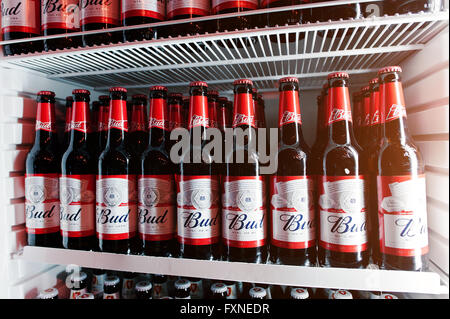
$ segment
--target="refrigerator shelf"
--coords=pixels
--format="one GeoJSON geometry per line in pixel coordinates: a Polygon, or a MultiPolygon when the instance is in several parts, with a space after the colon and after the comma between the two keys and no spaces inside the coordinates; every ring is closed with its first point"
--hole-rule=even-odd
{"type": "Polygon", "coordinates": [[[334,288],[371,291],[440,294],[448,294],[448,287],[440,285],[440,277],[437,273],[431,272],[392,271],[373,269],[359,269],[304,267],[264,264],[255,264],[235,262],[213,261],[129,255],[39,247],[26,246],[20,253],[15,255],[15,259],[52,264],[59,264],[63,265],[74,264],[84,267],[133,272],[161,274],[223,280],[251,282],[282,285],[308,287],[334,288]]]}
{"type": "MultiPolygon", "coordinates": [[[[427,42],[448,25],[448,11],[439,12],[377,17],[281,26],[171,38],[62,50],[0,58],[0,66],[26,70],[56,80],[84,86],[100,91],[106,91],[109,87],[118,85],[127,87],[132,93],[147,93],[148,86],[156,84],[166,86],[175,91],[186,92],[188,83],[193,80],[207,81],[211,87],[226,94],[231,92],[233,79],[250,78],[255,81],[255,87],[261,91],[271,91],[276,87],[278,79],[284,76],[300,77],[302,89],[319,89],[328,73],[335,71],[346,71],[350,73],[353,86],[367,82],[379,68],[389,64],[398,64],[415,52],[424,48],[427,42]]],[[[117,28],[123,30],[134,27],[117,28]]]]}

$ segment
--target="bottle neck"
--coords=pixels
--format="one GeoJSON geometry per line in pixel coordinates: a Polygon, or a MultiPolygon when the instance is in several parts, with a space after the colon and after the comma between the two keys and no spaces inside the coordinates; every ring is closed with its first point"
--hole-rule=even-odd
{"type": "Polygon", "coordinates": [[[353,134],[352,119],[348,87],[344,85],[339,85],[337,86],[331,86],[328,91],[328,109],[326,118],[327,122],[328,141],[337,144],[351,144],[353,141],[353,134]]]}
{"type": "Polygon", "coordinates": [[[43,146],[50,145],[51,141],[56,138],[55,108],[54,103],[46,102],[38,102],[37,107],[36,125],[35,127],[36,131],[35,138],[35,145],[43,146]]]}
{"type": "Polygon", "coordinates": [[[169,120],[167,104],[167,100],[165,96],[150,98],[149,125],[148,123],[149,131],[149,144],[154,147],[158,147],[166,140],[166,136],[169,131],[169,120]]]}
{"type": "Polygon", "coordinates": [[[120,146],[125,143],[126,143],[128,131],[128,124],[127,115],[126,100],[118,99],[113,99],[110,101],[109,114],[108,125],[108,129],[107,148],[112,148],[120,146]]]}
{"type": "Polygon", "coordinates": [[[189,131],[196,127],[202,127],[206,128],[210,127],[210,122],[208,106],[207,96],[200,93],[194,95],[194,94],[190,96],[190,103],[188,121],[188,125],[189,131]]]}
{"type": "Polygon", "coordinates": [[[169,107],[170,115],[169,113],[170,123],[170,130],[176,129],[184,126],[183,119],[183,111],[181,103],[180,104],[178,101],[174,101],[176,102],[170,103],[169,107]]]}
{"type": "Polygon", "coordinates": [[[322,99],[318,105],[317,108],[317,113],[316,134],[316,142],[314,143],[323,142],[324,140],[324,136],[326,136],[327,127],[326,122],[326,111],[327,99],[327,95],[323,95],[322,99]]]}
{"type": "Polygon", "coordinates": [[[146,118],[147,120],[146,114],[145,105],[141,104],[134,104],[132,108],[131,122],[130,129],[130,133],[133,132],[140,131],[144,132],[147,130],[146,123],[146,118]]]}
{"type": "Polygon", "coordinates": [[[256,129],[256,120],[255,109],[253,105],[253,100],[251,91],[249,92],[237,92],[234,96],[234,101],[233,120],[232,127],[235,128],[241,126],[250,126],[256,129]]]}
{"type": "Polygon", "coordinates": [[[301,127],[302,123],[300,105],[299,98],[299,94],[297,90],[293,89],[289,90],[284,90],[280,91],[279,98],[279,128],[280,138],[281,142],[285,145],[294,145],[299,143],[303,141],[303,137],[301,127]]]}
{"type": "Polygon", "coordinates": [[[79,147],[87,145],[88,136],[90,132],[90,124],[89,107],[89,103],[84,101],[74,101],[72,109],[72,116],[70,124],[70,145],[72,148],[79,147]]]}
{"type": "Polygon", "coordinates": [[[394,78],[392,81],[381,83],[380,88],[380,95],[379,99],[381,103],[380,107],[381,113],[381,121],[383,124],[383,136],[392,142],[406,143],[410,138],[410,137],[406,122],[406,112],[403,92],[402,83],[394,78]]]}

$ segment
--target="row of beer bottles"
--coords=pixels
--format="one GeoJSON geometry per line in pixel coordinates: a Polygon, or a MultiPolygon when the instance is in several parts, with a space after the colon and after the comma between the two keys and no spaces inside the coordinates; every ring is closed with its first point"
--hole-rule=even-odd
{"type": "MultiPolygon", "coordinates": [[[[323,0],[253,0],[242,1],[222,0],[192,0],[188,1],[168,0],[116,0],[100,1],[78,0],[2,0],[2,34],[4,40],[10,40],[35,37],[41,35],[69,34],[73,32],[106,29],[122,26],[130,26],[177,19],[186,19],[216,14],[239,12],[261,8],[271,8],[325,1],[323,0]]],[[[125,41],[148,40],[158,37],[177,36],[181,35],[249,28],[311,22],[375,16],[382,16],[384,11],[388,14],[424,11],[439,9],[441,5],[441,0],[424,0],[418,1],[390,0],[361,3],[340,5],[335,7],[320,7],[269,13],[261,15],[237,16],[231,18],[163,27],[156,29],[146,28],[130,30],[123,32],[111,32],[71,37],[63,37],[41,41],[31,41],[22,43],[5,45],[3,49],[5,55],[9,55],[69,48],[73,47],[98,45],[125,41]]]]}
{"type": "MultiPolygon", "coordinates": [[[[298,79],[284,78],[280,80],[279,120],[280,140],[277,172],[270,177],[270,258],[272,263],[312,266],[316,265],[316,241],[318,245],[318,261],[321,266],[366,268],[370,257],[385,268],[420,270],[425,268],[428,249],[423,163],[407,132],[405,108],[398,67],[386,67],[379,71],[381,112],[383,135],[373,152],[364,153],[354,138],[348,88],[348,74],[341,72],[330,74],[325,94],[327,103],[319,104],[319,124],[316,142],[310,152],[302,137],[298,79]]],[[[177,255],[186,258],[215,259],[220,249],[223,260],[264,263],[267,257],[267,219],[265,179],[260,173],[257,152],[250,154],[256,161],[235,162],[236,151],[219,180],[212,162],[181,163],[175,172],[175,182],[167,150],[161,146],[167,138],[165,126],[156,127],[149,140],[160,141],[149,146],[141,158],[138,187],[139,199],[139,219],[135,214],[136,185],[132,159],[127,152],[126,95],[124,88],[112,88],[108,143],[98,162],[97,185],[97,225],[93,225],[94,181],[85,183],[84,194],[92,193],[84,215],[89,221],[89,235],[96,233],[102,251],[128,252],[138,230],[144,254],[169,256],[174,237],[178,244],[177,255]],[[177,196],[171,192],[176,182],[177,196]],[[219,191],[223,191],[221,205],[219,191]]],[[[44,223],[41,218],[56,207],[43,204],[46,194],[51,193],[57,202],[58,182],[55,167],[58,162],[45,163],[46,172],[35,164],[41,141],[51,142],[48,132],[42,129],[51,127],[51,122],[43,125],[38,113],[36,143],[27,159],[27,228],[30,244],[49,245],[48,237],[39,238],[36,234],[46,227],[34,223],[44,223]],[[46,182],[41,173],[54,173],[52,182],[46,182]],[[43,191],[48,184],[55,186],[54,192],[43,191]]],[[[66,240],[70,240],[70,216],[76,216],[81,210],[75,182],[67,183],[65,173],[73,179],[87,173],[88,164],[78,158],[66,173],[63,155],[61,186],[61,231],[66,240]]],[[[236,80],[232,128],[256,128],[251,80],[236,80]]],[[[189,130],[200,129],[203,133],[208,126],[207,84],[203,82],[192,82],[189,130]]],[[[74,231],[74,241],[81,245],[89,242],[80,231],[74,231]]],[[[205,145],[194,146],[191,132],[191,152],[201,151],[205,145]]],[[[56,217],[54,228],[46,232],[58,234],[58,221],[56,217]]],[[[72,227],[81,227],[79,220],[72,227]]]]}

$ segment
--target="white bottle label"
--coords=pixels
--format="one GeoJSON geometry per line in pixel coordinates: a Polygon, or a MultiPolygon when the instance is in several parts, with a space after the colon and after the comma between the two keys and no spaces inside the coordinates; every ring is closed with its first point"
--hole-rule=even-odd
{"type": "Polygon", "coordinates": [[[320,212],[320,245],[325,249],[341,252],[358,252],[368,250],[368,239],[366,219],[365,196],[364,180],[362,176],[323,176],[322,180],[319,200],[320,212]]]}
{"type": "Polygon", "coordinates": [[[194,282],[192,281],[191,280],[191,285],[190,289],[191,289],[190,295],[192,299],[202,299],[204,298],[203,289],[203,282],[202,280],[194,282]]]}
{"type": "Polygon", "coordinates": [[[114,292],[116,293],[109,294],[103,293],[103,299],[120,299],[120,295],[119,292],[114,292]]]}
{"type": "Polygon", "coordinates": [[[106,273],[98,275],[93,274],[92,279],[91,291],[94,295],[97,299],[98,297],[96,296],[101,296],[103,295],[104,281],[106,277],[106,273]]]}
{"type": "Polygon", "coordinates": [[[167,0],[167,18],[170,19],[176,16],[183,15],[187,15],[202,16],[209,15],[210,11],[210,0],[167,0]]]}
{"type": "Polygon", "coordinates": [[[428,253],[428,234],[427,221],[426,186],[424,175],[414,176],[378,176],[378,197],[380,232],[380,244],[381,252],[388,254],[400,256],[410,256],[423,255],[428,253]]]}
{"type": "Polygon", "coordinates": [[[91,0],[80,0],[81,19],[80,24],[83,25],[93,23],[106,23],[116,25],[120,25],[120,0],[112,0],[96,1],[95,3],[91,0]]]}
{"type": "Polygon", "coordinates": [[[168,296],[168,292],[167,283],[161,283],[163,284],[155,283],[154,282],[153,287],[152,299],[158,299],[162,297],[168,296]]]}
{"type": "Polygon", "coordinates": [[[138,222],[139,234],[142,239],[150,241],[160,241],[173,239],[175,235],[176,212],[174,186],[174,179],[173,175],[144,175],[139,178],[138,185],[139,206],[138,207],[138,222]]]}
{"type": "Polygon", "coordinates": [[[121,8],[122,14],[122,19],[135,16],[143,16],[160,20],[165,20],[165,11],[166,9],[164,0],[122,0],[122,4],[121,8]]]}
{"type": "Polygon", "coordinates": [[[97,202],[96,213],[96,222],[97,236],[99,239],[114,240],[128,239],[134,237],[137,231],[137,204],[136,206],[137,195],[135,181],[135,177],[131,175],[110,175],[112,176],[97,177],[96,190],[96,198],[97,202]]]}
{"type": "Polygon", "coordinates": [[[41,29],[43,30],[50,29],[63,29],[74,30],[79,29],[80,13],[78,0],[42,0],[41,3],[41,20],[42,18],[41,29]]]}
{"type": "Polygon", "coordinates": [[[217,177],[205,176],[183,176],[177,175],[177,232],[178,242],[191,245],[210,245],[218,242],[220,237],[220,221],[219,206],[218,181],[217,177]]]}
{"type": "Polygon", "coordinates": [[[259,247],[265,245],[267,236],[266,217],[266,210],[264,201],[265,195],[265,189],[264,182],[262,177],[249,177],[226,177],[224,181],[222,203],[222,221],[223,225],[222,230],[222,236],[225,244],[232,247],[243,248],[250,248],[259,247]]]}
{"type": "Polygon", "coordinates": [[[271,196],[272,216],[272,233],[271,244],[278,247],[293,249],[304,249],[315,245],[315,226],[313,196],[313,184],[312,180],[302,176],[272,176],[271,188],[272,190],[271,196]]]}
{"type": "Polygon", "coordinates": [[[227,294],[226,299],[237,299],[237,287],[235,283],[231,283],[233,284],[227,285],[227,294]]]}
{"type": "Polygon", "coordinates": [[[65,237],[82,237],[95,235],[95,175],[69,175],[60,177],[59,181],[60,189],[60,222],[61,234],[65,237]]]}
{"type": "Polygon", "coordinates": [[[26,231],[30,234],[45,234],[58,232],[60,227],[60,211],[58,174],[25,174],[25,195],[26,217],[26,231]]]}
{"type": "Polygon", "coordinates": [[[39,9],[40,7],[39,0],[2,0],[1,3],[2,17],[1,21],[2,27],[2,33],[15,32],[22,32],[27,33],[40,34],[40,13],[39,9]]]}
{"type": "Polygon", "coordinates": [[[135,291],[135,283],[134,279],[129,278],[125,278],[123,279],[122,294],[122,298],[125,299],[135,299],[136,296],[135,291]]]}

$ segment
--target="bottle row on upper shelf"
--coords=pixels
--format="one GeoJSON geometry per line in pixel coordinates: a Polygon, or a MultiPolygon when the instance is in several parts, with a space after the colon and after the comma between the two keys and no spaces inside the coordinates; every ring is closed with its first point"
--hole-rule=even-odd
{"type": "Polygon", "coordinates": [[[247,0],[243,1],[221,0],[116,0],[100,1],[78,0],[30,0],[26,1],[14,0],[1,0],[3,40],[28,39],[31,41],[3,45],[4,55],[11,55],[122,42],[148,40],[159,38],[173,37],[230,30],[280,25],[376,16],[388,14],[428,11],[440,11],[443,6],[443,0],[391,0],[344,4],[339,3],[334,6],[328,6],[264,13],[253,15],[235,15],[225,18],[154,27],[76,36],[69,36],[72,32],[98,30],[152,23],[166,20],[189,19],[215,14],[237,13],[260,8],[272,8],[320,2],[325,0],[247,0]],[[68,36],[40,41],[32,41],[31,38],[42,35],[47,36],[65,33],[68,36]]]}

